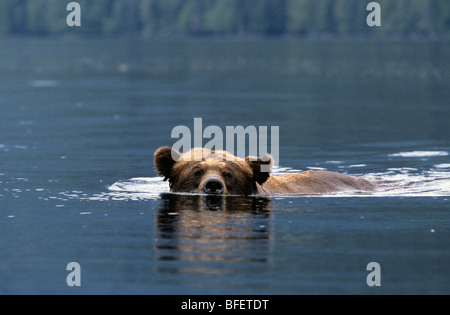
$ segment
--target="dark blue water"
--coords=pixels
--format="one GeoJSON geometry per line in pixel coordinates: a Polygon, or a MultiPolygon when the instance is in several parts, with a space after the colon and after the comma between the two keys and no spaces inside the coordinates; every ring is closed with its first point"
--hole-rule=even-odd
{"type": "Polygon", "coordinates": [[[450,88],[449,42],[397,42],[270,40],[183,40],[179,41],[0,39],[0,294],[24,293],[237,294],[364,293],[450,293],[449,274],[450,123],[450,88]],[[212,199],[201,196],[171,195],[153,168],[152,155],[158,147],[175,143],[170,133],[177,124],[192,128],[195,116],[203,119],[203,126],[280,126],[280,167],[274,171],[325,169],[372,179],[383,178],[393,184],[369,195],[245,197],[212,199]],[[381,267],[381,287],[369,287],[366,282],[368,262],[378,262],[381,267]],[[67,263],[80,263],[82,287],[67,287],[67,263]]]}

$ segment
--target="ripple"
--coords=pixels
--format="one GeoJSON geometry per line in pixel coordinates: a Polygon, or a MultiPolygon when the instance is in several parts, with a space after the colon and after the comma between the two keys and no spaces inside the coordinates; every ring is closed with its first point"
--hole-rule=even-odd
{"type": "Polygon", "coordinates": [[[169,186],[167,182],[163,182],[162,178],[158,177],[154,177],[152,178],[133,178],[127,181],[120,181],[110,186],[108,190],[115,192],[124,192],[141,193],[154,194],[159,196],[160,193],[163,193],[168,191],[169,186]]]}
{"type": "Polygon", "coordinates": [[[410,152],[402,152],[388,155],[391,157],[427,157],[444,156],[448,156],[449,154],[448,152],[444,151],[414,151],[410,152]]]}
{"type": "MultiPolygon", "coordinates": [[[[368,193],[366,192],[346,192],[323,195],[316,195],[313,197],[414,197],[418,196],[425,197],[429,196],[436,197],[445,197],[450,196],[450,163],[436,165],[431,169],[425,171],[414,168],[407,167],[401,168],[390,168],[379,172],[366,174],[361,177],[376,183],[378,187],[376,191],[368,193]]],[[[63,208],[67,205],[66,201],[75,200],[104,202],[127,201],[135,201],[158,200],[162,194],[170,192],[169,184],[160,177],[150,177],[148,178],[141,177],[119,181],[107,187],[107,191],[101,192],[88,192],[77,189],[59,192],[51,191],[38,186],[32,189],[26,189],[23,187],[16,187],[4,188],[1,196],[6,194],[16,198],[21,198],[34,193],[36,198],[43,201],[54,203],[54,207],[59,208],[63,208]]],[[[306,195],[289,195],[283,196],[279,195],[273,197],[275,200],[296,197],[311,197],[306,195]]],[[[279,167],[274,174],[291,173],[292,169],[279,167]]],[[[19,181],[16,183],[24,183],[24,181],[19,181]]]]}
{"type": "Polygon", "coordinates": [[[435,165],[436,168],[450,168],[450,163],[445,163],[441,164],[435,165]]]}
{"type": "MultiPolygon", "coordinates": [[[[420,171],[415,168],[404,167],[406,168],[391,168],[381,172],[367,174],[362,177],[377,184],[378,188],[375,192],[348,192],[336,193],[328,195],[320,195],[317,197],[390,197],[404,197],[431,196],[435,197],[450,196],[450,172],[443,168],[425,171],[420,171]]],[[[166,193],[170,191],[168,183],[163,181],[162,178],[156,177],[152,178],[136,178],[126,181],[120,181],[114,184],[109,187],[110,192],[96,195],[88,199],[90,200],[135,200],[158,199],[161,193],[166,193]]],[[[286,168],[279,168],[275,174],[289,173],[291,169],[286,168]]],[[[296,197],[294,196],[285,196],[288,197],[296,197]]],[[[278,195],[277,198],[282,198],[278,195]]]]}
{"type": "Polygon", "coordinates": [[[59,86],[59,82],[55,80],[34,80],[30,82],[30,86],[33,87],[40,88],[44,88],[55,87],[59,86]]]}

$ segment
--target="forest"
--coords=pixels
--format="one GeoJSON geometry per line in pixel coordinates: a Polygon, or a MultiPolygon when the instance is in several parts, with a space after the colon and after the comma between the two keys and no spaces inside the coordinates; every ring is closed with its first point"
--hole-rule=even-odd
{"type": "Polygon", "coordinates": [[[367,27],[366,18],[369,13],[366,9],[369,0],[81,0],[77,1],[81,7],[81,27],[70,28],[65,21],[69,13],[65,8],[70,1],[54,0],[0,0],[0,36],[28,35],[32,36],[61,35],[72,33],[91,35],[119,35],[160,36],[183,35],[193,36],[212,35],[248,35],[278,36],[287,34],[298,35],[323,34],[346,34],[350,35],[369,34],[386,34],[405,35],[416,34],[425,36],[435,34],[448,36],[450,27],[450,0],[381,0],[377,1],[381,6],[381,27],[367,27]]]}

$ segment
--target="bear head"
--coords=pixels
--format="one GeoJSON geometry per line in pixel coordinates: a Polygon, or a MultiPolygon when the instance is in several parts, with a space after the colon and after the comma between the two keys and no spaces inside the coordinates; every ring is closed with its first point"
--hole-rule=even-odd
{"type": "Polygon", "coordinates": [[[200,148],[195,148],[188,152],[183,154],[176,151],[169,147],[162,147],[157,150],[154,155],[154,162],[159,175],[163,176],[164,180],[168,180],[172,192],[198,193],[205,194],[230,195],[251,195],[258,192],[258,185],[262,185],[270,176],[270,172],[267,172],[272,164],[272,159],[269,155],[262,158],[249,156],[244,159],[235,156],[225,151],[217,151],[200,148]],[[264,170],[261,166],[265,166],[264,170]]]}

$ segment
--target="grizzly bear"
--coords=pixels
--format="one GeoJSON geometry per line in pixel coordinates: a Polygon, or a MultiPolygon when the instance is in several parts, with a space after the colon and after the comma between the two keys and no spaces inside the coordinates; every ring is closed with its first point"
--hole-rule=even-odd
{"type": "Polygon", "coordinates": [[[164,180],[168,180],[172,192],[179,192],[224,195],[265,195],[288,194],[320,194],[347,191],[371,191],[375,188],[374,184],[364,179],[328,171],[316,171],[310,170],[300,173],[276,175],[271,176],[270,172],[261,172],[261,165],[272,166],[272,159],[268,156],[262,158],[248,157],[244,159],[235,156],[225,151],[213,151],[201,148],[194,148],[189,152],[182,154],[167,147],[162,147],[156,151],[154,157],[155,167],[164,180]]]}

